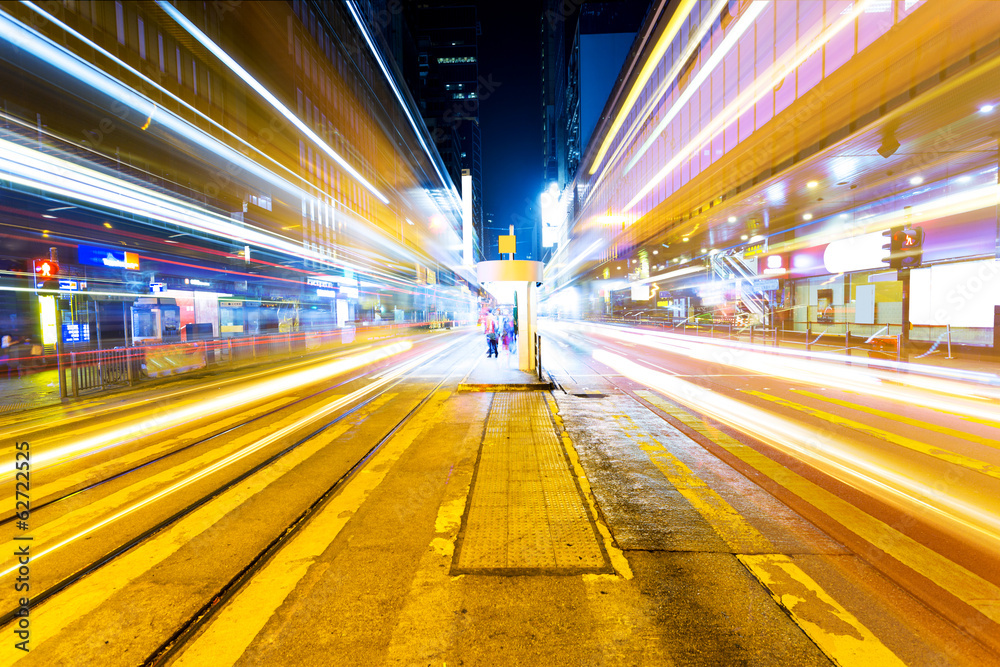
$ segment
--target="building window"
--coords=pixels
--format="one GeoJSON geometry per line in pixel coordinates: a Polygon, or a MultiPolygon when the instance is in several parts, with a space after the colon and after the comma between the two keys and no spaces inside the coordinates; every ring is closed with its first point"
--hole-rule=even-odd
{"type": "Polygon", "coordinates": [[[137,17],[139,50],[139,54],[142,59],[146,59],[146,36],[144,23],[141,17],[137,17]]]}
{"type": "Polygon", "coordinates": [[[126,43],[124,15],[122,4],[119,0],[116,0],[115,5],[117,36],[119,43],[124,45],[126,43]]]}

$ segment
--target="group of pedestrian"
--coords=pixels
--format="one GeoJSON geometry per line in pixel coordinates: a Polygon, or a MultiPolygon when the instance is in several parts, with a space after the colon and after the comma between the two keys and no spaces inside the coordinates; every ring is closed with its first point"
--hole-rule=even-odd
{"type": "Polygon", "coordinates": [[[517,324],[513,317],[504,313],[497,313],[491,310],[484,319],[484,329],[488,344],[487,357],[498,357],[501,348],[506,355],[516,351],[517,329],[517,324]]]}

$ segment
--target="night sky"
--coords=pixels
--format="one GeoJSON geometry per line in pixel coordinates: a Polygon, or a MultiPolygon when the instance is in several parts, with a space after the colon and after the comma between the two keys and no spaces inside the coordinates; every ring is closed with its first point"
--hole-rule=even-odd
{"type": "MultiPolygon", "coordinates": [[[[540,30],[541,3],[537,0],[481,0],[477,3],[482,31],[479,47],[480,58],[479,69],[481,77],[498,85],[488,98],[484,89],[480,112],[483,165],[483,212],[493,212],[495,223],[506,231],[508,225],[515,224],[518,238],[518,259],[529,259],[521,250],[529,251],[531,235],[526,226],[537,222],[538,199],[543,187],[542,152],[540,30]]],[[[530,259],[540,260],[536,250],[530,259]]],[[[496,246],[494,240],[484,247],[496,246]]]]}

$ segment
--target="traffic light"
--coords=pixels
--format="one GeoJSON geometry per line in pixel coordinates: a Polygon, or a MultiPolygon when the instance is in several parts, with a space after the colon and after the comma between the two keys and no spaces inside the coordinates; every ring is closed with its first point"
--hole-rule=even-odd
{"type": "Polygon", "coordinates": [[[36,289],[55,290],[59,290],[59,266],[57,262],[49,259],[35,259],[33,262],[33,270],[36,289]]]}
{"type": "Polygon", "coordinates": [[[924,231],[919,227],[895,227],[885,231],[881,234],[889,239],[888,243],[883,244],[882,248],[889,253],[881,261],[887,263],[892,269],[913,268],[920,266],[922,259],[922,246],[924,238],[924,231]]]}

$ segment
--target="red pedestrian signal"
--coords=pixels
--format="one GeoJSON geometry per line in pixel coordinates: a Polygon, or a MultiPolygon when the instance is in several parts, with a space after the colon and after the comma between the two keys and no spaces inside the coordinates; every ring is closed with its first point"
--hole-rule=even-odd
{"type": "Polygon", "coordinates": [[[889,239],[888,243],[883,244],[882,248],[889,253],[881,259],[893,269],[912,268],[919,267],[922,260],[922,247],[924,239],[924,230],[919,227],[896,227],[885,231],[881,234],[889,239]]]}
{"type": "Polygon", "coordinates": [[[33,262],[33,269],[36,289],[58,289],[58,284],[59,266],[57,262],[47,259],[35,259],[33,262]]]}

